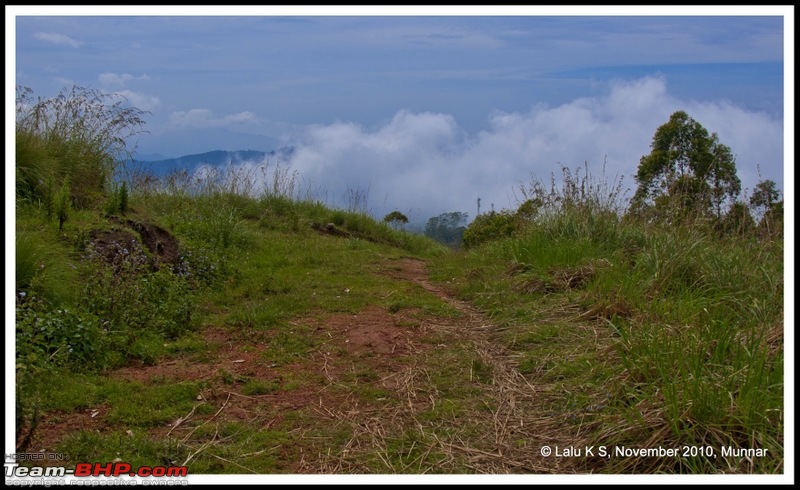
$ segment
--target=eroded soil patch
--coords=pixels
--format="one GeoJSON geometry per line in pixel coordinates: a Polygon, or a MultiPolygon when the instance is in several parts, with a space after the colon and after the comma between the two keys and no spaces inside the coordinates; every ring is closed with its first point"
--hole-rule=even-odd
{"type": "Polygon", "coordinates": [[[124,264],[137,266],[147,262],[154,271],[163,266],[174,268],[180,263],[180,247],[176,238],[168,231],[156,225],[149,223],[115,217],[110,217],[111,221],[128,229],[94,230],[89,233],[89,252],[109,264],[118,268],[124,264]],[[149,251],[149,257],[144,251],[149,251]]]}

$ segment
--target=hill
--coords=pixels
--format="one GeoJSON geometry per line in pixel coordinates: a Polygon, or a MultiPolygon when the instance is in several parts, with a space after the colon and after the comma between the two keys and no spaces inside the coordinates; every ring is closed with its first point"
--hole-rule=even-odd
{"type": "Polygon", "coordinates": [[[152,161],[140,160],[134,162],[160,177],[176,170],[194,170],[198,165],[224,166],[241,164],[247,162],[261,162],[266,159],[273,160],[277,159],[284,160],[290,158],[294,150],[292,147],[283,147],[269,152],[250,150],[229,151],[225,150],[218,150],[197,154],[186,155],[179,157],[152,161]]]}
{"type": "Polygon", "coordinates": [[[782,471],[782,249],[778,243],[722,240],[690,230],[662,230],[623,225],[611,215],[564,214],[462,252],[453,252],[421,236],[402,233],[365,215],[280,196],[247,197],[213,189],[197,196],[131,190],[129,210],[123,215],[76,212],[60,231],[35,206],[17,209],[17,311],[18,449],[67,454],[75,461],[122,461],[135,466],[184,465],[191,474],[288,473],[773,473],[782,471]],[[676,457],[604,456],[562,452],[600,446],[613,449],[678,448],[676,457]],[[766,457],[745,459],[739,449],[762,449],[766,457]],[[562,451],[561,456],[547,457],[544,447],[562,451]]]}

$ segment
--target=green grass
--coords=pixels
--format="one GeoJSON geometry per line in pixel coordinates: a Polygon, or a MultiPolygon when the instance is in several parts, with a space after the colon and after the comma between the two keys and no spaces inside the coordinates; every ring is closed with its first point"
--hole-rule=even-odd
{"type": "MultiPolygon", "coordinates": [[[[594,441],[602,439],[604,444],[699,445],[769,448],[770,457],[757,460],[746,470],[764,474],[782,471],[783,352],[781,332],[783,328],[782,246],[778,243],[758,241],[752,238],[719,238],[698,229],[662,229],[635,224],[607,226],[598,234],[585,216],[558,216],[511,238],[490,242],[471,251],[435,259],[433,276],[445,282],[463,298],[479,306],[504,327],[501,341],[518,353],[518,369],[532,380],[556,385],[554,389],[566,394],[551,402],[552,411],[582,408],[573,423],[597,425],[594,441]],[[648,433],[661,433],[658,441],[635,438],[648,433]],[[597,414],[585,407],[605,407],[597,414]]],[[[731,467],[744,471],[740,461],[680,460],[674,466],[660,460],[637,466],[636,471],[651,471],[715,473],[731,467]]],[[[600,469],[608,472],[629,471],[632,463],[617,461],[600,469]]]]}
{"type": "Polygon", "coordinates": [[[427,331],[430,321],[449,323],[464,317],[453,305],[412,282],[390,279],[397,260],[417,256],[432,261],[431,278],[484,312],[495,327],[490,340],[510,353],[514,368],[546,393],[537,409],[583,431],[580,442],[602,441],[607,445],[700,445],[768,448],[770,455],[745,468],[740,461],[700,458],[632,463],[616,460],[584,469],[603,472],[781,472],[783,360],[782,347],[782,246],[749,239],[723,240],[697,230],[665,230],[604,219],[586,222],[577,217],[556,217],[501,240],[488,241],[464,252],[447,252],[419,238],[398,239],[398,232],[360,215],[278,197],[248,198],[217,193],[206,195],[142,195],[132,190],[129,215],[170,228],[183,245],[186,268],[182,273],[135,271],[116,276],[80,259],[88,232],[109,227],[102,216],[79,210],[60,232],[37,205],[18,208],[18,289],[46,300],[34,306],[53,328],[107,328],[90,345],[103,355],[82,367],[56,343],[49,347],[34,335],[39,355],[20,356],[20,420],[40,420],[48,413],[77,413],[102,407],[107,434],[77,433],[63,439],[79,454],[96,458],[127,450],[135,461],[184,460],[210,440],[216,442],[189,462],[194,472],[291,471],[298,469],[285,445],[317,451],[321,467],[362,472],[469,472],[468,459],[440,441],[483,440],[481,423],[499,409],[486,396],[499,374],[469,340],[427,331]],[[398,358],[399,372],[385,372],[373,356],[350,356],[341,347],[329,351],[349,364],[333,385],[324,374],[281,373],[279,380],[238,374],[231,368],[220,368],[214,377],[200,382],[182,382],[167,378],[140,383],[108,379],[104,370],[134,362],[154,366],[178,358],[211,363],[228,347],[203,339],[202,330],[209,325],[253,343],[245,348],[277,373],[289,366],[304,366],[331,341],[314,328],[331,315],[357,315],[372,305],[382,308],[398,327],[418,331],[426,354],[398,358]],[[203,424],[231,392],[248,398],[302,396],[309,390],[359,402],[358,414],[335,420],[326,430],[319,411],[305,410],[279,424],[276,413],[248,407],[249,420],[203,424]],[[384,422],[378,433],[364,433],[370,411],[394,411],[411,399],[421,404],[402,417],[384,422]],[[155,433],[192,412],[193,439],[180,442],[155,433]],[[351,235],[344,238],[321,234],[310,225],[330,222],[351,235]],[[389,381],[403,372],[414,398],[389,381]],[[254,440],[272,444],[264,453],[247,449],[254,440]],[[352,445],[362,448],[348,456],[331,456],[352,445]],[[56,313],[56,306],[77,308],[72,316],[56,313]],[[317,439],[308,442],[298,435],[314,429],[317,439]],[[215,404],[202,401],[209,392],[217,396],[215,404]]]}
{"type": "MultiPolygon", "coordinates": [[[[239,174],[195,183],[186,175],[170,175],[156,187],[131,180],[124,192],[109,180],[119,164],[114,156],[67,136],[90,130],[67,117],[93,94],[89,90],[39,107],[53,111],[55,133],[25,123],[18,127],[16,233],[16,399],[18,440],[33,441],[66,420],[78,428],[98,424],[103,430],[70,430],[47,443],[81,461],[110,461],[119,458],[134,465],[187,464],[192,473],[417,473],[538,472],[540,444],[648,447],[714,446],[719,457],[600,459],[564,462],[556,470],[591,473],[778,473],[784,472],[783,243],[768,236],[725,235],[701,225],[667,227],[620,217],[619,191],[570,184],[562,191],[534,187],[523,210],[480,221],[467,250],[455,252],[420,235],[405,233],[356,210],[335,209],[298,195],[294,175],[279,167],[263,190],[239,174]],[[155,224],[171,232],[181,245],[178,263],[152,268],[153,251],[120,254],[104,262],[90,244],[97,232],[131,232],[124,219],[155,224]],[[331,321],[352,318],[355,325],[364,313],[382,316],[378,341],[398,343],[390,356],[352,349],[331,321]],[[428,261],[427,280],[463,301],[459,304],[419,279],[401,279],[404,259],[428,261]],[[768,449],[768,457],[751,460],[720,457],[721,446],[768,449]],[[121,367],[154,373],[137,381],[115,375],[121,367]]],[[[123,112],[123,130],[137,128],[139,112],[123,112]]],[[[113,111],[88,114],[102,123],[113,111]]],[[[100,141],[110,135],[101,123],[100,141]]]]}

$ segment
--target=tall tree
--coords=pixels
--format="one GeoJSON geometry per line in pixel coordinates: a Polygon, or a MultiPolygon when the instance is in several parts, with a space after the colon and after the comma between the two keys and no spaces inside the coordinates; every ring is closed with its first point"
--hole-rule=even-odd
{"type": "MultiPolygon", "coordinates": [[[[668,122],[656,129],[651,145],[651,153],[641,158],[636,177],[638,187],[633,199],[633,209],[641,211],[653,205],[657,208],[676,208],[680,211],[704,214],[713,211],[718,219],[721,215],[725,201],[733,202],[741,190],[741,183],[737,175],[734,155],[730,148],[720,143],[716,133],[709,134],[703,126],[682,110],[672,114],[668,122]]],[[[658,209],[662,211],[672,211],[675,209],[658,209]]]]}
{"type": "Polygon", "coordinates": [[[771,180],[763,180],[757,184],[750,199],[750,205],[759,211],[764,213],[773,207],[774,204],[777,203],[780,197],[780,193],[775,182],[771,180]]]}

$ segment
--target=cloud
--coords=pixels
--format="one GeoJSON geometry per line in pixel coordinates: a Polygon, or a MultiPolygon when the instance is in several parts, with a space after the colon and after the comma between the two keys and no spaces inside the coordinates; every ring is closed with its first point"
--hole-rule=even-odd
{"type": "Polygon", "coordinates": [[[34,34],[34,38],[38,40],[58,45],[65,45],[77,48],[83,44],[82,42],[73,39],[63,34],[51,33],[38,32],[34,34]]]}
{"type": "Polygon", "coordinates": [[[146,74],[136,77],[133,75],[126,73],[118,74],[116,73],[107,72],[101,73],[98,77],[98,81],[103,84],[107,86],[112,85],[120,85],[124,86],[126,81],[135,80],[141,80],[146,81],[150,79],[146,74]]]}
{"type": "Polygon", "coordinates": [[[158,97],[139,93],[128,90],[122,90],[124,91],[114,92],[125,97],[130,105],[139,109],[152,112],[159,108],[161,106],[161,102],[158,97]]]}
{"type": "MultiPolygon", "coordinates": [[[[514,190],[534,179],[549,183],[551,174],[560,175],[561,165],[574,169],[588,165],[591,175],[612,184],[621,179],[624,186],[635,190],[634,177],[641,157],[649,152],[653,134],[677,109],[685,111],[732,149],[737,159],[737,168],[744,187],[752,189],[758,181],[756,165],[761,165],[762,178],[775,180],[783,188],[783,122],[762,113],[752,112],[724,101],[712,103],[681,100],[669,94],[665,80],[648,76],[637,80],[612,82],[603,95],[580,99],[555,107],[538,105],[525,112],[498,112],[489,116],[487,129],[472,135],[464,134],[452,116],[440,113],[416,113],[401,111],[380,127],[370,128],[345,122],[308,127],[289,163],[306,181],[325,189],[328,196],[334,200],[353,190],[368,191],[370,212],[379,217],[395,208],[424,220],[444,212],[463,211],[474,217],[477,197],[482,198],[482,210],[517,207],[514,190]]],[[[182,120],[215,121],[208,111],[182,113],[182,120]]]]}
{"type": "Polygon", "coordinates": [[[77,84],[74,80],[65,78],[63,77],[56,77],[55,80],[56,83],[65,87],[69,87],[77,84]]]}
{"type": "Polygon", "coordinates": [[[176,128],[201,128],[224,127],[253,123],[257,123],[261,120],[253,112],[245,111],[221,117],[215,117],[210,109],[192,109],[188,111],[178,111],[171,114],[169,120],[169,126],[176,128]]]}

